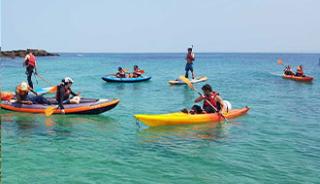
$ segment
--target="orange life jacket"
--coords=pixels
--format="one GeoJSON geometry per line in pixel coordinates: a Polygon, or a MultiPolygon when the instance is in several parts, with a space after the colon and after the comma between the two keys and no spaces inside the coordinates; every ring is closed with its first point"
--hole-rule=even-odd
{"type": "Polygon", "coordinates": [[[302,68],[300,67],[298,67],[297,70],[296,74],[297,73],[303,75],[304,73],[302,68]]]}
{"type": "Polygon", "coordinates": [[[28,66],[35,67],[36,65],[36,59],[34,55],[33,54],[29,54],[29,57],[27,63],[28,66]]]}

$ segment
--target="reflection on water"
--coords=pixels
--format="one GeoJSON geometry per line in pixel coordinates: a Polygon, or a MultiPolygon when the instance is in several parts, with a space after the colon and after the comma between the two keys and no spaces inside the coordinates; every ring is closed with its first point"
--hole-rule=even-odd
{"type": "Polygon", "coordinates": [[[144,143],[145,142],[162,142],[165,140],[175,140],[173,139],[179,140],[183,139],[188,140],[205,140],[216,141],[222,139],[223,139],[228,136],[228,129],[230,124],[220,123],[206,123],[208,124],[188,125],[169,126],[157,127],[151,127],[141,130],[138,134],[144,143]]]}
{"type": "Polygon", "coordinates": [[[112,125],[115,120],[109,117],[101,115],[56,115],[48,117],[40,114],[32,114],[24,113],[8,112],[0,111],[0,117],[2,124],[2,129],[5,131],[11,131],[11,134],[18,135],[25,135],[25,136],[34,134],[64,136],[70,136],[77,127],[77,126],[81,124],[85,125],[88,124],[96,126],[101,129],[107,128],[108,129],[112,129],[114,125],[112,125]]]}

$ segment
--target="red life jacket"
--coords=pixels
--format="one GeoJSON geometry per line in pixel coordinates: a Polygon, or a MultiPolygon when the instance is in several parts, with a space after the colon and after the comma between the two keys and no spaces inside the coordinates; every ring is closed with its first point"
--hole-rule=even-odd
{"type": "Polygon", "coordinates": [[[296,74],[297,73],[303,75],[304,73],[302,68],[300,67],[298,67],[297,70],[296,74]]]}
{"type": "Polygon", "coordinates": [[[206,100],[208,100],[215,108],[219,108],[217,106],[217,102],[215,101],[215,97],[219,94],[216,92],[212,92],[210,96],[208,96],[210,97],[206,96],[206,99],[204,102],[203,107],[210,106],[211,108],[211,106],[206,100]]]}
{"type": "Polygon", "coordinates": [[[188,52],[187,56],[187,60],[190,61],[194,61],[194,58],[191,52],[190,55],[188,52]]]}
{"type": "Polygon", "coordinates": [[[28,66],[35,67],[36,65],[36,59],[34,55],[33,54],[29,54],[29,56],[27,64],[28,66]]]}
{"type": "MultiPolygon", "coordinates": [[[[60,87],[62,87],[62,88],[64,91],[64,95],[62,100],[65,100],[69,98],[71,93],[71,91],[68,87],[67,89],[66,86],[62,85],[63,86],[58,85],[60,86],[57,86],[57,89],[60,87]]],[[[56,99],[59,99],[61,97],[58,95],[61,95],[57,92],[59,91],[57,90],[56,97],[56,99]]]]}

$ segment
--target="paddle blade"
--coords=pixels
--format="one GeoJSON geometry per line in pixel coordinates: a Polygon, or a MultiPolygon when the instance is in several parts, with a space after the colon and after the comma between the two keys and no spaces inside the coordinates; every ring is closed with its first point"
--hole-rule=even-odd
{"type": "Polygon", "coordinates": [[[179,79],[184,82],[192,89],[194,89],[194,88],[190,80],[184,76],[180,76],[179,79]]]}
{"type": "Polygon", "coordinates": [[[283,61],[280,57],[277,61],[278,64],[281,65],[283,64],[283,61]]]}
{"type": "Polygon", "coordinates": [[[49,91],[49,93],[56,93],[57,89],[57,86],[55,86],[51,87],[51,89],[49,91]]]}
{"type": "Polygon", "coordinates": [[[52,107],[48,107],[45,111],[45,115],[47,116],[50,116],[54,113],[57,108],[58,107],[56,107],[50,106],[52,107]]]}

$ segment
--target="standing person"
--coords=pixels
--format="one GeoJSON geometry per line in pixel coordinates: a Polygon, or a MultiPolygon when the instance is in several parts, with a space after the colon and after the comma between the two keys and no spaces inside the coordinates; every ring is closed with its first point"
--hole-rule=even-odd
{"type": "Polygon", "coordinates": [[[195,56],[193,52],[192,53],[192,48],[188,48],[188,52],[185,59],[186,59],[187,62],[185,68],[186,74],[185,72],[185,77],[188,78],[189,69],[191,71],[192,75],[192,79],[194,79],[193,63],[194,59],[195,61],[195,56]]]}
{"type": "Polygon", "coordinates": [[[35,72],[35,75],[37,75],[37,70],[36,66],[37,66],[36,62],[36,58],[33,54],[31,50],[29,50],[27,55],[25,56],[24,63],[25,68],[26,66],[26,71],[28,84],[31,88],[35,87],[33,86],[32,77],[33,72],[35,72]]]}

